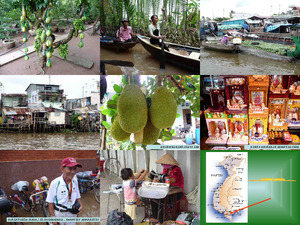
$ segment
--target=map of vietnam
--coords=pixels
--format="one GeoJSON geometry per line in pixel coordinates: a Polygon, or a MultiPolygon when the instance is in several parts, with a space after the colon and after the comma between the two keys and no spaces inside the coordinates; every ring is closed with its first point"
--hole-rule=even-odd
{"type": "Polygon", "coordinates": [[[243,173],[243,168],[239,168],[241,164],[245,158],[241,157],[234,157],[231,155],[227,155],[229,156],[224,156],[224,160],[219,164],[227,171],[228,175],[222,184],[218,186],[213,196],[213,208],[224,215],[224,217],[232,221],[232,217],[233,215],[229,213],[232,212],[234,207],[239,208],[243,203],[242,197],[240,193],[241,189],[240,184],[242,180],[238,173],[243,173]]]}

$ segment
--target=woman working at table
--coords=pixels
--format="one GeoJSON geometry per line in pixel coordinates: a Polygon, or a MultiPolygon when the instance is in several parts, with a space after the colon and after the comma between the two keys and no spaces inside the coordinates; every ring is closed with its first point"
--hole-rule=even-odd
{"type": "MultiPolygon", "coordinates": [[[[170,153],[167,153],[155,162],[161,164],[164,169],[163,170],[163,174],[169,174],[170,178],[170,186],[173,187],[180,187],[183,191],[184,189],[184,180],[182,172],[178,162],[176,161],[170,153]]],[[[156,202],[152,201],[151,202],[152,213],[152,217],[150,220],[151,222],[155,222],[159,224],[162,222],[162,210],[160,211],[159,220],[158,219],[158,205],[156,202]]],[[[177,198],[176,201],[180,200],[183,196],[184,194],[185,193],[181,192],[177,194],[177,198]]],[[[154,182],[157,182],[156,178],[155,180],[154,178],[154,182]]],[[[170,199],[173,196],[169,196],[170,199]]],[[[177,206],[172,206],[175,207],[177,206]]]]}

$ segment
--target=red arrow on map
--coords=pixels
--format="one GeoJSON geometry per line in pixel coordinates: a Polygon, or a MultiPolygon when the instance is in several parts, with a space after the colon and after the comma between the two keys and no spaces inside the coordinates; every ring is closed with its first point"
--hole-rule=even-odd
{"type": "Polygon", "coordinates": [[[267,201],[272,199],[270,198],[267,199],[254,204],[248,206],[237,210],[232,212],[229,213],[232,214],[233,214],[237,212],[245,209],[253,206],[267,201]]]}

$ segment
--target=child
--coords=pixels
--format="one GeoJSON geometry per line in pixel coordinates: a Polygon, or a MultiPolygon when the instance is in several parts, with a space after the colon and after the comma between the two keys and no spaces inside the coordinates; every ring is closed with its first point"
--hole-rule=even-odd
{"type": "Polygon", "coordinates": [[[124,195],[125,201],[125,213],[129,215],[132,219],[133,221],[136,217],[136,210],[135,210],[137,199],[136,187],[138,183],[144,179],[144,178],[148,173],[148,169],[142,169],[135,177],[132,169],[128,168],[125,168],[121,170],[121,176],[123,180],[124,195]]]}

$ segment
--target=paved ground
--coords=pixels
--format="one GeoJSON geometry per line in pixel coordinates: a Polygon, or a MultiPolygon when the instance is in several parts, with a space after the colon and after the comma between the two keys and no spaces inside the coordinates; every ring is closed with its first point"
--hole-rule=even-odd
{"type": "MultiPolygon", "coordinates": [[[[79,217],[99,217],[100,215],[100,205],[95,199],[93,191],[89,191],[85,194],[82,194],[81,197],[82,202],[83,206],[83,210],[79,217]]],[[[26,212],[26,211],[19,207],[17,209],[18,216],[21,217],[30,217],[33,215],[29,212],[26,212]]],[[[37,217],[43,217],[42,209],[38,207],[36,211],[34,211],[34,216],[37,217]]],[[[3,221],[5,221],[5,216],[1,216],[3,217],[0,217],[0,224],[7,224],[3,221]]],[[[93,222],[95,223],[89,222],[91,223],[80,223],[80,225],[88,224],[89,225],[99,225],[99,223],[93,222]]],[[[45,223],[34,223],[34,225],[45,225],[45,223]]]]}
{"type": "MultiPolygon", "coordinates": [[[[69,55],[83,58],[94,63],[91,69],[86,68],[56,57],[51,57],[52,67],[50,68],[44,68],[46,74],[58,75],[61,74],[78,74],[83,75],[88,74],[92,74],[96,75],[99,74],[100,64],[99,66],[100,58],[99,34],[91,36],[92,29],[85,31],[85,38],[83,39],[84,45],[83,49],[78,47],[78,43],[80,42],[80,38],[74,38],[68,43],[69,47],[69,55]]],[[[29,60],[27,61],[24,60],[24,46],[20,46],[19,48],[2,56],[0,56],[0,74],[6,75],[13,74],[21,75],[26,74],[34,75],[43,74],[40,67],[41,67],[40,59],[35,52],[29,53],[29,60]],[[10,62],[6,64],[6,61],[10,62]],[[1,66],[2,64],[6,65],[1,66]]],[[[34,37],[30,37],[27,43],[29,46],[33,45],[34,37]]],[[[66,35],[68,31],[66,31],[65,34],[59,34],[56,39],[56,41],[62,38],[66,35]]],[[[59,51],[56,48],[55,52],[59,51]]],[[[31,50],[30,46],[28,50],[31,50]]]]}
{"type": "MultiPolygon", "coordinates": [[[[106,225],[107,221],[108,214],[107,212],[108,198],[108,194],[104,194],[103,191],[108,191],[111,184],[120,183],[122,183],[122,179],[115,176],[109,176],[111,177],[101,178],[101,184],[100,182],[101,188],[101,207],[100,214],[101,220],[100,225],[106,225]]],[[[110,207],[109,211],[120,208],[120,204],[118,199],[116,195],[111,195],[110,202],[110,207]]],[[[144,217],[144,207],[137,207],[136,209],[137,217],[134,221],[134,224],[140,224],[144,217]]],[[[123,207],[122,210],[123,212],[123,207]]]]}

